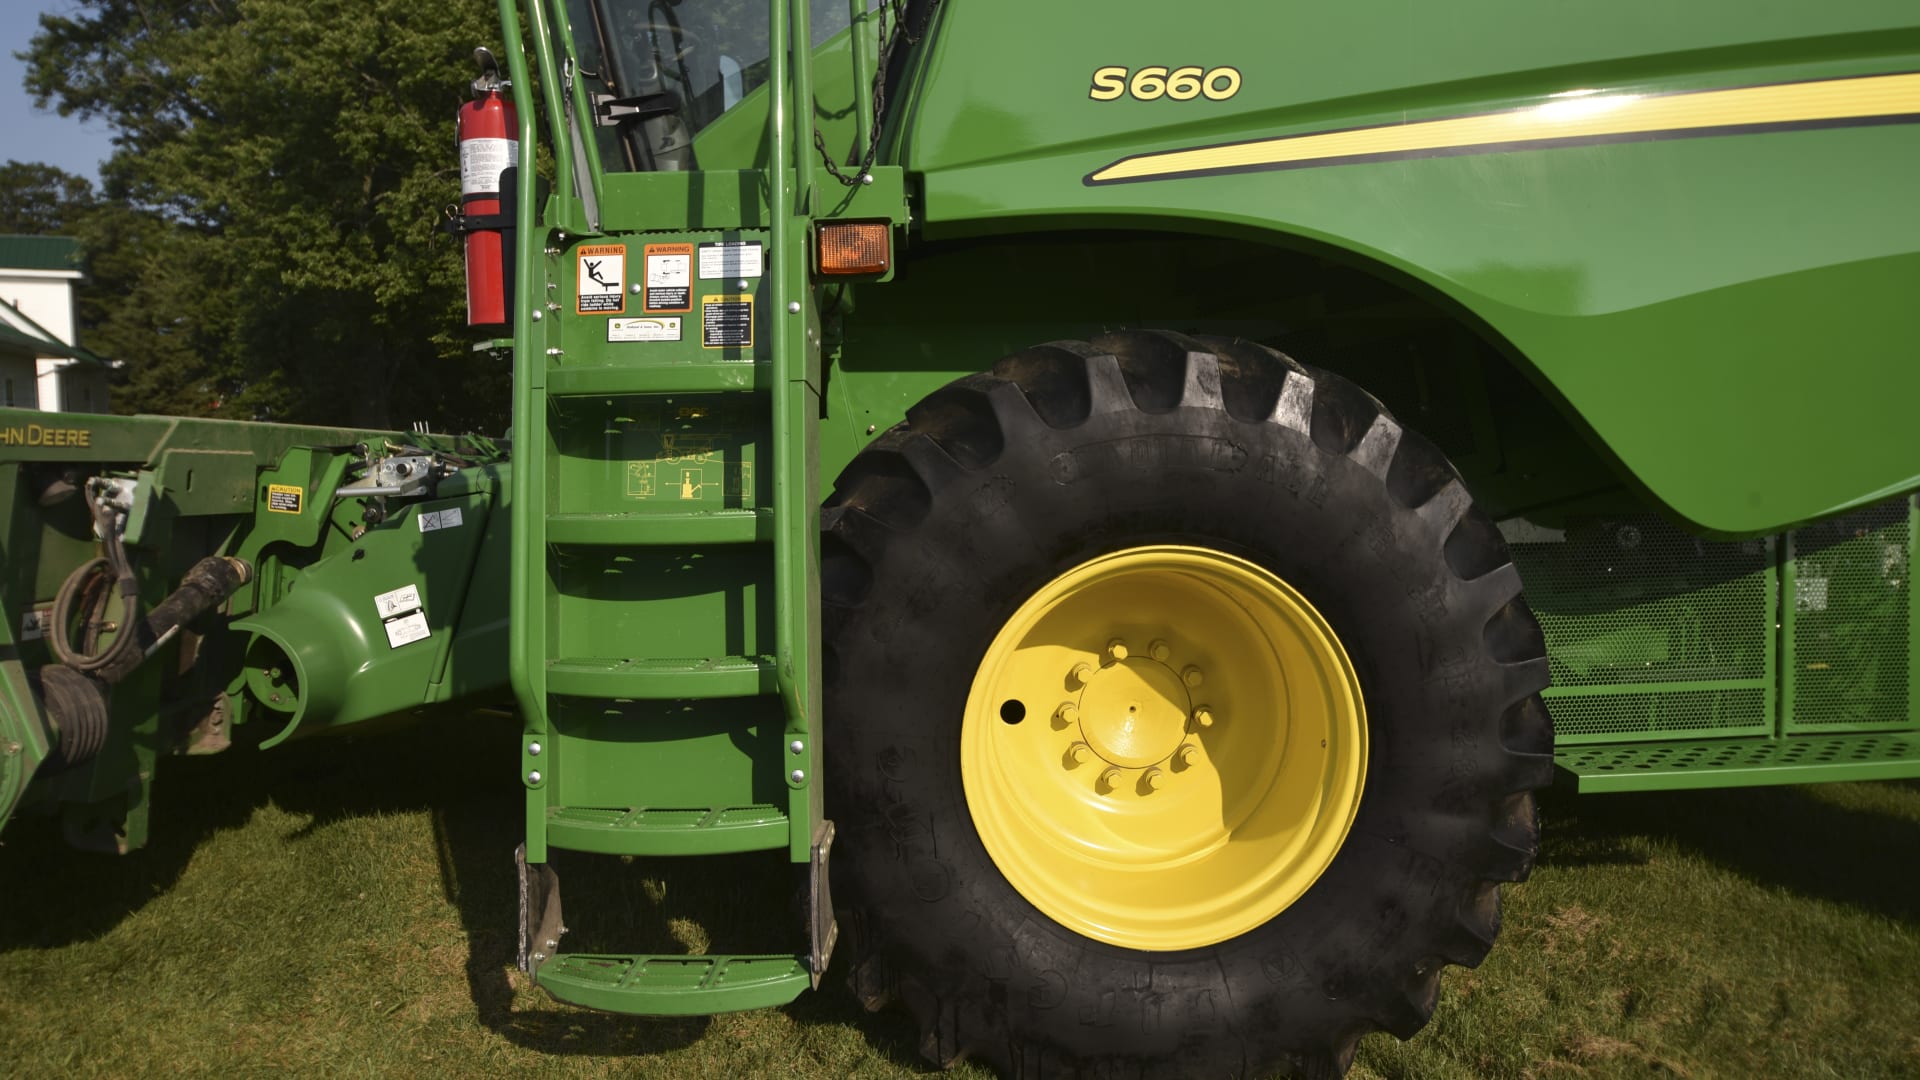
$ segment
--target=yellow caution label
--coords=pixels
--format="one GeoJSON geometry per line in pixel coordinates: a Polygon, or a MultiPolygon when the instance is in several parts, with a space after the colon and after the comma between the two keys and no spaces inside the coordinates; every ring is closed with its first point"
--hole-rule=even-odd
{"type": "Polygon", "coordinates": [[[298,486],[278,484],[269,484],[267,494],[267,508],[270,512],[294,514],[301,514],[304,504],[304,489],[298,486]]]}

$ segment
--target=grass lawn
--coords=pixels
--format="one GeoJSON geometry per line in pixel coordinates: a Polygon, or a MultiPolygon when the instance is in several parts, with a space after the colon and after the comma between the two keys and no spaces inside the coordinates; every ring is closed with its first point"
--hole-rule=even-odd
{"type": "MultiPolygon", "coordinates": [[[[490,1075],[504,1072],[618,1077],[893,1076],[925,1072],[904,1012],[863,1013],[838,977],[785,1009],[687,1020],[614,1017],[559,1006],[512,968],[516,904],[511,858],[521,820],[514,724],[479,718],[406,733],[162,763],[151,848],[119,861],[66,852],[51,821],[14,821],[0,847],[0,1059],[13,1077],[161,1074],[490,1075]]],[[[1375,1035],[1363,1043],[1353,1076],[1371,1078],[1770,1077],[1916,1077],[1920,1063],[1920,784],[1880,784],[1632,796],[1547,796],[1546,855],[1531,882],[1508,890],[1506,932],[1479,971],[1450,971],[1437,1019],[1410,1044],[1375,1035]]],[[[708,862],[632,864],[580,856],[559,862],[574,950],[644,951],[790,949],[787,870],[776,860],[744,856],[708,862]]],[[[963,1064],[950,1076],[986,1076],[963,1064]]]]}

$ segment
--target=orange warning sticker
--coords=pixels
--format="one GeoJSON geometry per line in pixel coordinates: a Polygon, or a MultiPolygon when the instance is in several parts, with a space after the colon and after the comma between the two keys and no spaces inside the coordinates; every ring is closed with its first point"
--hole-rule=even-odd
{"type": "Polygon", "coordinates": [[[691,276],[694,247],[691,243],[649,244],[644,247],[644,311],[651,313],[678,313],[691,311],[691,276]]]}
{"type": "Polygon", "coordinates": [[[584,245],[577,249],[578,269],[577,314],[619,314],[624,312],[626,246],[622,244],[584,245]]]}

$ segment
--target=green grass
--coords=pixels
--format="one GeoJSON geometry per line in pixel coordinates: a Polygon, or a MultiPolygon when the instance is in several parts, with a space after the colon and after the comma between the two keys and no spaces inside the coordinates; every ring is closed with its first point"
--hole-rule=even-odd
{"type": "MultiPolygon", "coordinates": [[[[826,987],[782,1010],[686,1020],[621,1018],[555,1004],[513,969],[515,902],[511,856],[520,817],[513,727],[477,719],[410,733],[164,763],[149,849],[117,861],[65,851],[50,821],[15,821],[0,848],[0,1060],[11,1077],[173,1074],[482,1075],[509,1071],[570,1076],[895,1076],[925,1072],[903,1012],[863,1013],[833,972],[826,987]]],[[[1548,795],[1547,855],[1531,882],[1508,891],[1506,933],[1482,969],[1449,972],[1437,1020],[1408,1045],[1377,1035],[1363,1043],[1354,1076],[1372,1078],[1863,1077],[1920,1075],[1920,785],[1886,784],[1633,796],[1548,795]]],[[[786,949],[793,943],[787,869],[762,858],[628,865],[585,857],[559,862],[575,950],[786,949]]]]}

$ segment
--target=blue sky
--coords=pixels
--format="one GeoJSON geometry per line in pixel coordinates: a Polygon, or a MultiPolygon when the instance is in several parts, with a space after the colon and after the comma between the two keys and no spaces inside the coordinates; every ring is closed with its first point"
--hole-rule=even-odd
{"type": "Polygon", "coordinates": [[[98,163],[111,153],[110,129],[98,120],[83,124],[76,118],[62,118],[53,111],[36,109],[24,85],[25,65],[12,55],[25,50],[37,27],[40,12],[71,13],[79,8],[72,0],[13,0],[5,16],[0,18],[0,159],[45,162],[97,181],[98,163]]]}

